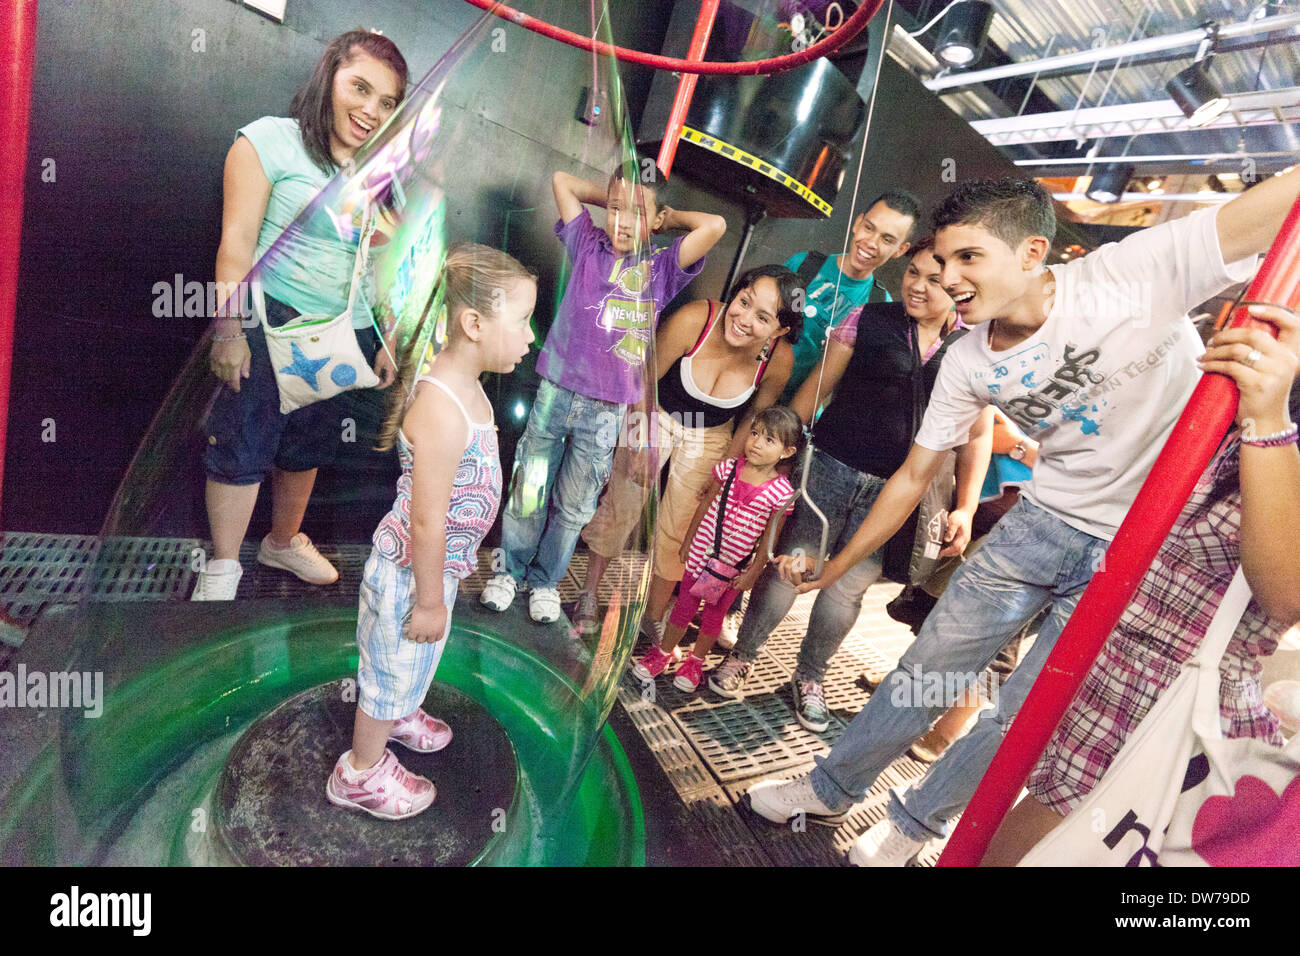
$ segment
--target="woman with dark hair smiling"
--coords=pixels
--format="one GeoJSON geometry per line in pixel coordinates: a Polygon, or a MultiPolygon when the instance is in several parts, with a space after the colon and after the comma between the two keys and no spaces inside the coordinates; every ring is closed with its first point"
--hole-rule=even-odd
{"type": "Polygon", "coordinates": [[[798,336],[803,316],[795,307],[803,290],[797,276],[782,265],[765,265],[749,270],[736,280],[730,304],[708,299],[690,302],[662,321],[656,333],[655,356],[658,367],[658,415],[649,424],[650,468],[639,467],[627,445],[644,438],[635,427],[619,448],[613,475],[593,518],[581,535],[591,549],[584,588],[580,593],[574,617],[579,629],[590,629],[598,619],[597,588],[611,560],[620,553],[640,517],[651,486],[657,487],[659,468],[670,462],[668,477],[658,512],[654,551],[654,573],[645,616],[661,639],[664,613],[686,566],[677,554],[716,463],[726,457],[742,457],[753,417],[774,403],[789,378],[794,359],[789,340],[798,336]]]}
{"type": "MultiPolygon", "coordinates": [[[[346,310],[357,246],[332,231],[284,230],[340,169],[349,169],[356,153],[397,108],[405,93],[408,66],[394,44],[378,33],[355,29],[336,38],[326,47],[308,83],[293,97],[289,117],[263,117],[240,129],[225,162],[222,232],[214,276],[222,288],[236,288],[258,261],[268,324],[279,327],[301,314],[339,314],[346,310]]],[[[233,600],[243,570],[237,558],[262,482],[269,471],[272,478],[272,525],[257,555],[259,563],[289,571],[310,584],[333,584],[339,574],[299,529],[319,466],[331,462],[338,442],[339,409],[333,400],[321,401],[282,415],[275,375],[260,324],[244,329],[233,297],[215,318],[209,362],[212,372],[225,383],[205,423],[208,442],[203,461],[207,476],[206,499],[214,552],[201,573],[192,600],[233,600]]],[[[395,379],[392,364],[373,331],[369,305],[359,296],[351,321],[361,347],[385,388],[395,379]]]]}

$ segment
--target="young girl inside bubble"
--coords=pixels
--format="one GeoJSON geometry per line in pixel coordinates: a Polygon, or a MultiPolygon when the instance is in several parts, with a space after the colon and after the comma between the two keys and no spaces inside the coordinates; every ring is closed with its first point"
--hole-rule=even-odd
{"type": "Polygon", "coordinates": [[[357,636],[359,649],[358,702],[351,749],[339,757],[325,789],[330,802],[393,821],[414,816],[431,806],[437,794],[433,782],[406,770],[387,746],[391,742],[423,754],[443,749],[452,739],[452,729],[422,708],[445,646],[459,583],[476,569],[478,548],[495,519],[501,496],[501,470],[492,407],[479,381],[484,372],[510,373],[526,355],[534,338],[530,322],[536,299],[536,275],[505,253],[482,245],[456,244],[449,250],[440,283],[446,310],[447,341],[428,373],[415,376],[424,356],[418,349],[402,363],[402,384],[379,445],[396,443],[402,470],[394,506],[378,525],[361,587],[357,636]]]}

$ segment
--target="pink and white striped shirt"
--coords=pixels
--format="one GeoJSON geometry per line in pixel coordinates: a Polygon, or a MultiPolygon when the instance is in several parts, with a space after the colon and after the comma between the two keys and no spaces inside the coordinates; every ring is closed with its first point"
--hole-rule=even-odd
{"type": "MultiPolygon", "coordinates": [[[[757,486],[741,480],[738,472],[744,468],[746,458],[724,460],[713,467],[713,477],[723,486],[734,468],[738,471],[730,489],[725,510],[720,559],[730,565],[741,566],[754,551],[771,516],[783,508],[788,515],[793,509],[794,488],[787,477],[779,475],[757,486]]],[[[713,553],[718,506],[722,495],[720,491],[714,498],[691,543],[686,568],[688,574],[698,577],[706,561],[713,553]]]]}

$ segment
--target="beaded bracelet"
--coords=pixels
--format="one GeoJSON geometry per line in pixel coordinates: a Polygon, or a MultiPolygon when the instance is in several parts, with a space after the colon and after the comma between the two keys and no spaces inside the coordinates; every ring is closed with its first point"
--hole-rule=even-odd
{"type": "Polygon", "coordinates": [[[1242,444],[1258,447],[1278,447],[1296,443],[1300,438],[1300,429],[1294,422],[1290,427],[1274,434],[1265,436],[1243,435],[1241,439],[1242,444]]]}
{"type": "Polygon", "coordinates": [[[237,335],[227,336],[213,335],[213,342],[228,342],[242,340],[246,338],[246,334],[242,332],[238,333],[237,335]]]}

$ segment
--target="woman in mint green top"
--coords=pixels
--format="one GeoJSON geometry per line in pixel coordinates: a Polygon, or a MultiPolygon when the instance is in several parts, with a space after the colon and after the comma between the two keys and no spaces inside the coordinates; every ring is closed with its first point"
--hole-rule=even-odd
{"type": "MultiPolygon", "coordinates": [[[[284,230],[340,168],[348,167],[357,152],[392,114],[405,94],[407,65],[394,44],[380,34],[359,30],[338,36],[326,47],[309,80],[293,99],[289,117],[264,117],[241,128],[225,162],[223,223],[215,279],[233,289],[258,261],[269,324],[282,325],[298,314],[337,314],[345,309],[356,247],[331,236],[313,234],[310,228],[285,235],[284,230]]],[[[299,529],[319,465],[331,461],[339,438],[340,411],[334,401],[317,402],[286,415],[280,414],[278,390],[260,325],[244,329],[237,314],[216,316],[210,358],[212,372],[225,383],[204,425],[208,440],[204,458],[207,504],[214,553],[200,573],[193,600],[233,600],[243,570],[237,558],[263,479],[272,475],[272,525],[257,554],[259,563],[287,570],[312,584],[332,584],[339,575],[299,529]]],[[[371,327],[369,304],[359,300],[352,315],[359,342],[386,388],[395,379],[392,366],[371,327]]]]}

